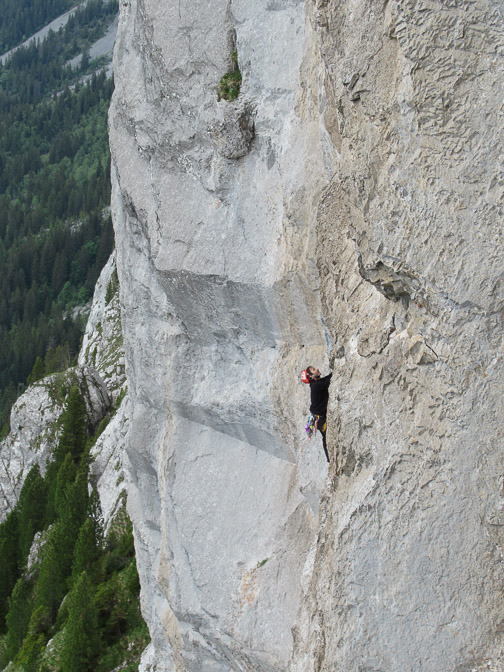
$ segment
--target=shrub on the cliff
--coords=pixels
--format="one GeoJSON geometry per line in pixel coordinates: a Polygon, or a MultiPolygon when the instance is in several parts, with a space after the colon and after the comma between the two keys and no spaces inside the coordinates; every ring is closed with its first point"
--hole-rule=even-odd
{"type": "Polygon", "coordinates": [[[218,94],[218,100],[223,99],[229,101],[235,100],[239,96],[242,79],[242,76],[238,64],[238,57],[237,52],[235,49],[231,56],[233,66],[233,70],[225,74],[221,79],[219,83],[218,94]]]}

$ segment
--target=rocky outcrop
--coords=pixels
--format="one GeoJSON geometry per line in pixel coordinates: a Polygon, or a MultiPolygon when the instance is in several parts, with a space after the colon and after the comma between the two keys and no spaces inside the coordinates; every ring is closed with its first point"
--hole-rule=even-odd
{"type": "Polygon", "coordinates": [[[143,670],[363,670],[374,671],[498,669],[502,653],[502,473],[500,402],[502,349],[502,6],[490,0],[433,3],[426,0],[281,2],[128,0],[122,4],[115,58],[116,90],[110,116],[114,217],[131,413],[127,449],[132,470],[128,507],[134,524],[144,612],[153,640],[143,659],[143,670]],[[309,363],[334,368],[330,422],[331,481],[325,488],[326,466],[319,441],[305,446],[302,435],[308,392],[299,382],[298,372],[309,363]],[[229,70],[235,48],[243,80],[237,101],[218,100],[219,79],[229,70]]]}
{"type": "Polygon", "coordinates": [[[119,286],[114,253],[101,273],[95,291],[78,359],[78,365],[82,368],[86,367],[96,372],[106,384],[107,392],[110,398],[110,403],[117,404],[119,396],[124,396],[126,383],[121,318],[119,303],[119,286]]]}
{"type": "Polygon", "coordinates": [[[38,464],[43,472],[60,434],[59,418],[64,409],[66,397],[71,387],[77,385],[82,391],[86,404],[91,431],[96,428],[110,406],[110,399],[106,387],[94,370],[87,367],[78,367],[47,377],[31,386],[17,401],[12,408],[10,420],[11,430],[0,446],[0,457],[2,464],[2,473],[0,477],[1,497],[1,518],[3,519],[16,503],[22,485],[27,474],[34,464],[38,464]]]}
{"type": "Polygon", "coordinates": [[[62,372],[48,376],[31,385],[13,406],[10,419],[11,431],[0,445],[0,457],[2,468],[0,475],[0,519],[4,518],[16,503],[24,480],[33,465],[38,464],[43,474],[47,462],[58,440],[61,429],[59,419],[64,409],[67,395],[72,386],[78,385],[86,403],[90,434],[94,433],[108,411],[113,417],[93,447],[93,459],[91,470],[100,495],[105,521],[109,522],[120,503],[126,484],[126,476],[123,465],[126,453],[124,447],[128,426],[128,420],[122,332],[119,307],[118,284],[113,256],[103,270],[96,287],[78,364],[62,372]]]}
{"type": "Polygon", "coordinates": [[[102,511],[107,526],[112,522],[115,514],[123,504],[128,479],[126,444],[129,427],[130,410],[125,371],[123,340],[119,296],[119,284],[114,253],[101,274],[95,290],[92,305],[79,355],[79,365],[91,368],[96,371],[105,383],[110,399],[110,420],[94,444],[92,451],[93,459],[90,468],[90,473],[99,494],[102,511]]]}

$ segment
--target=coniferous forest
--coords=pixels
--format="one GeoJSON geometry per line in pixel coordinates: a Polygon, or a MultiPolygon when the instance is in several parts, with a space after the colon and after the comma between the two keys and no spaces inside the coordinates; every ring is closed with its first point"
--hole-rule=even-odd
{"type": "Polygon", "coordinates": [[[109,672],[114,669],[137,670],[139,657],[149,640],[139,605],[139,583],[135,558],[131,524],[123,507],[105,536],[97,491],[89,487],[90,452],[94,442],[106,425],[108,418],[104,419],[94,435],[89,437],[85,404],[78,387],[70,388],[62,418],[60,438],[43,478],[37,465],[33,467],[25,480],[17,504],[0,528],[0,669],[8,668],[11,672],[109,672]],[[38,551],[30,555],[30,548],[38,551]]]}
{"type": "MultiPolygon", "coordinates": [[[[66,370],[76,359],[85,325],[82,308],[89,303],[99,274],[113,248],[113,232],[109,210],[110,196],[107,113],[114,84],[100,61],[90,59],[89,48],[103,35],[118,11],[117,0],[91,0],[82,5],[58,32],[50,32],[43,42],[16,49],[0,67],[0,423],[6,433],[11,405],[27,385],[53,372],[66,370]]],[[[15,672],[109,672],[114,669],[137,670],[140,655],[148,641],[148,633],[139,608],[139,586],[131,525],[123,505],[105,533],[98,495],[89,474],[92,447],[117,408],[111,408],[97,429],[90,425],[80,387],[68,383],[67,374],[61,374],[64,383],[65,409],[58,423],[59,439],[43,474],[35,465],[26,477],[17,503],[0,526],[0,668],[15,672]]],[[[0,51],[12,47],[76,2],[63,0],[0,0],[0,51]]]]}
{"type": "Polygon", "coordinates": [[[2,10],[2,17],[0,21],[0,54],[4,53],[29,37],[56,18],[75,4],[75,0],[2,0],[1,6],[2,10]]]}
{"type": "MultiPolygon", "coordinates": [[[[108,210],[110,196],[107,112],[114,83],[100,68],[100,63],[89,59],[88,49],[104,32],[117,12],[117,0],[90,0],[83,8],[76,11],[65,26],[41,42],[17,49],[0,68],[0,425],[7,432],[10,408],[30,380],[67,367],[77,355],[85,321],[74,308],[88,303],[101,269],[113,250],[113,232],[108,210]]],[[[9,17],[17,6],[32,9],[32,3],[0,0],[0,31],[9,31],[9,17]]],[[[33,1],[46,19],[63,3],[33,1]]]]}

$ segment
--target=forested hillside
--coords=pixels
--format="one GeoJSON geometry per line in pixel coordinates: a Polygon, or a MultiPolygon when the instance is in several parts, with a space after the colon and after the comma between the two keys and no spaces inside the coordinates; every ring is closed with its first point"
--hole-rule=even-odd
{"type": "Polygon", "coordinates": [[[25,481],[17,504],[0,528],[0,670],[8,666],[9,672],[109,672],[114,669],[137,670],[139,658],[149,639],[139,606],[139,588],[131,525],[123,506],[105,535],[98,494],[88,481],[92,445],[111,417],[106,416],[93,436],[89,436],[85,402],[77,386],[69,389],[65,411],[60,419],[61,435],[43,478],[37,465],[33,467],[25,481]],[[35,537],[37,552],[29,555],[35,537]]]}
{"type": "Polygon", "coordinates": [[[14,46],[26,39],[71,7],[76,4],[76,0],[3,0],[0,4],[1,11],[0,18],[0,54],[4,53],[14,46]]]}
{"type": "MultiPolygon", "coordinates": [[[[100,69],[101,63],[88,59],[87,50],[104,32],[117,12],[117,1],[92,0],[83,8],[78,10],[58,33],[52,33],[41,43],[18,49],[0,69],[0,424],[7,431],[10,407],[27,383],[48,373],[66,368],[77,354],[84,324],[76,307],[84,305],[91,297],[96,280],[113,247],[113,232],[107,209],[110,197],[107,111],[114,83],[100,69]],[[85,54],[76,67],[68,62],[81,54],[85,54]]],[[[1,29],[8,25],[5,18],[14,7],[10,0],[0,0],[1,29]]],[[[51,3],[35,2],[33,6],[44,7],[43,17],[53,11],[51,3]]],[[[24,36],[29,24],[23,24],[24,36]]]]}
{"type": "MultiPolygon", "coordinates": [[[[92,0],[74,13],[64,27],[41,42],[17,49],[0,68],[0,415],[6,433],[11,404],[26,386],[53,372],[63,371],[46,382],[65,410],[52,428],[54,448],[42,473],[37,463],[26,476],[18,498],[0,527],[0,668],[15,672],[109,672],[115,669],[134,670],[150,637],[140,612],[139,589],[131,524],[125,511],[123,476],[117,476],[118,497],[113,518],[105,529],[95,477],[90,476],[94,444],[120,406],[127,389],[109,399],[99,416],[90,418],[83,394],[84,385],[70,366],[78,355],[89,302],[99,275],[113,248],[113,233],[109,211],[110,197],[107,113],[114,84],[99,61],[89,60],[88,49],[104,34],[117,13],[117,1],[92,0]]],[[[71,4],[62,0],[45,2],[0,0],[0,29],[4,46],[11,46],[71,4]]],[[[105,302],[117,301],[117,282],[110,282],[105,302]]]]}

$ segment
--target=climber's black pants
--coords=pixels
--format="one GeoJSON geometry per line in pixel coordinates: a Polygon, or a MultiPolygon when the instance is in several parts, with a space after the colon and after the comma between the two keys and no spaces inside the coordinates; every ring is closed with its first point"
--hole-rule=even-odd
{"type": "Polygon", "coordinates": [[[322,436],[323,443],[323,447],[328,464],[330,461],[327,448],[326,438],[327,422],[325,414],[324,416],[315,416],[317,419],[317,428],[320,432],[322,436]]]}

